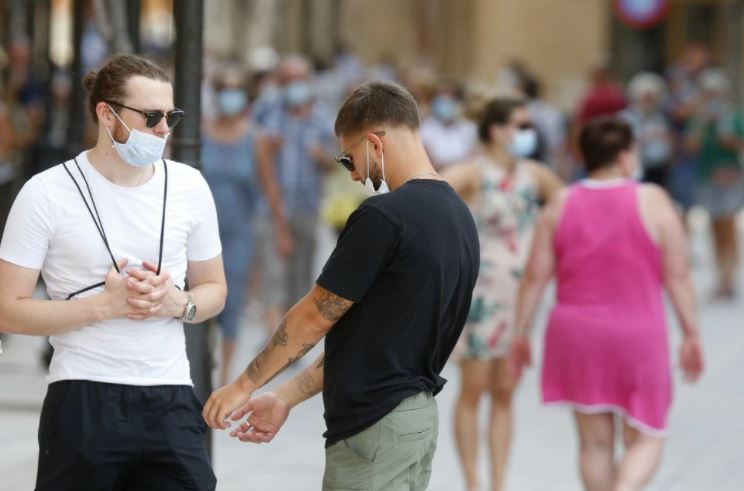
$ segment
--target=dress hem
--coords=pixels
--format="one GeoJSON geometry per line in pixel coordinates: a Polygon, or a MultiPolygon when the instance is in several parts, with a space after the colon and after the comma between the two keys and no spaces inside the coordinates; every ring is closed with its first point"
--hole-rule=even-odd
{"type": "Polygon", "coordinates": [[[615,404],[582,404],[568,400],[556,400],[554,401],[546,401],[543,403],[547,406],[564,407],[568,406],[583,414],[595,414],[611,412],[621,417],[626,421],[628,425],[646,435],[658,438],[666,438],[668,433],[668,428],[654,428],[631,416],[627,409],[615,404]]]}

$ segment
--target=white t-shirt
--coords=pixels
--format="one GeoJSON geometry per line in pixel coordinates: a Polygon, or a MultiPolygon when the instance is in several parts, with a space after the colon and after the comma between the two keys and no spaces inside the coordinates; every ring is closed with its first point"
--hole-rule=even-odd
{"type": "Polygon", "coordinates": [[[460,162],[470,157],[477,142],[477,130],[475,124],[466,120],[458,120],[447,126],[435,117],[429,117],[422,122],[420,132],[422,142],[435,166],[442,167],[460,162]]]}
{"type": "MultiPolygon", "coordinates": [[[[0,259],[26,268],[40,269],[50,299],[65,300],[69,294],[103,281],[113,263],[81,196],[64,167],[60,164],[31,178],[23,187],[12,206],[0,247],[0,259]]],[[[117,319],[94,323],[49,339],[55,349],[47,381],[78,379],[132,385],[191,385],[183,325],[180,320],[169,318],[155,318],[142,321],[117,319]]],[[[125,187],[112,183],[92,167],[85,151],[76,159],[87,180],[115,260],[129,258],[127,269],[140,266],[143,260],[158,264],[163,199],[164,171],[162,162],[156,163],[154,176],[141,186],[125,187]]],[[[168,161],[168,186],[162,264],[162,270],[168,271],[177,286],[183,289],[188,261],[204,261],[219,256],[221,250],[215,206],[209,187],[199,171],[181,163],[168,161]]],[[[67,166],[90,203],[86,186],[74,161],[67,161],[67,166]]],[[[80,294],[76,298],[101,293],[103,286],[80,294]]]]}

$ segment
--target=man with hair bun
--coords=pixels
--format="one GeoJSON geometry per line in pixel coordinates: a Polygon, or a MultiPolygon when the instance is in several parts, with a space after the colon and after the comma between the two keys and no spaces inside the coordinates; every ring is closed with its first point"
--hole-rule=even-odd
{"type": "Polygon", "coordinates": [[[193,393],[182,323],[198,323],[217,315],[224,306],[226,290],[215,208],[209,187],[197,169],[163,158],[167,136],[185,113],[174,107],[173,89],[166,73],[152,61],[134,55],[120,55],[109,58],[99,70],[86,74],[83,82],[89,94],[88,110],[99,128],[96,146],[29,179],[15,200],[0,245],[0,332],[49,337],[55,349],[47,379],[49,385],[42,409],[38,434],[39,456],[36,486],[37,491],[97,489],[138,490],[214,490],[217,483],[204,446],[206,427],[200,417],[201,405],[193,393]],[[31,298],[40,273],[46,285],[49,301],[31,298]]]}

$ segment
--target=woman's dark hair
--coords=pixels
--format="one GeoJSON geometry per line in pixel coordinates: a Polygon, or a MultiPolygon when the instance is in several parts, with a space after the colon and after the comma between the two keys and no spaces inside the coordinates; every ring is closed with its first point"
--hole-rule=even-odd
{"type": "Polygon", "coordinates": [[[633,132],[629,124],[618,117],[603,116],[592,120],[585,125],[579,134],[579,145],[587,172],[592,172],[613,165],[621,152],[630,150],[634,142],[633,132]]]}
{"type": "Polygon", "coordinates": [[[497,98],[492,100],[485,106],[478,124],[478,136],[482,143],[490,143],[490,127],[495,124],[502,125],[507,124],[513,113],[516,109],[525,106],[525,101],[517,98],[497,98]]]}
{"type": "Polygon", "coordinates": [[[170,78],[163,69],[151,60],[135,55],[116,55],[109,58],[99,70],[91,70],[83,77],[83,84],[89,95],[88,103],[89,109],[94,121],[97,121],[96,107],[98,103],[107,101],[120,102],[127,96],[126,89],[126,84],[132,76],[142,76],[154,80],[170,82],[170,78]]]}

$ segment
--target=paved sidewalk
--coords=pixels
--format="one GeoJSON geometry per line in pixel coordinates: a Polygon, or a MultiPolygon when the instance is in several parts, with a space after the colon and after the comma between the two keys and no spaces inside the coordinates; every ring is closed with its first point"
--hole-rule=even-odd
{"type": "MultiPolygon", "coordinates": [[[[744,378],[740,375],[744,357],[744,303],[718,304],[706,300],[711,284],[710,275],[698,267],[694,275],[701,302],[701,321],[707,358],[707,372],[697,386],[684,385],[676,370],[675,401],[672,412],[671,429],[662,466],[649,491],[740,491],[744,488],[744,378]]],[[[220,491],[279,490],[319,490],[323,471],[322,400],[316,398],[295,409],[279,436],[269,445],[255,446],[232,440],[223,432],[214,436],[214,460],[220,491]]],[[[517,420],[507,491],[572,491],[581,489],[576,470],[576,443],[571,415],[567,410],[542,408],[538,399],[538,369],[532,369],[526,375],[516,397],[515,410],[517,420]]],[[[43,339],[13,337],[3,341],[4,352],[0,357],[0,491],[33,490],[37,454],[36,435],[39,408],[45,389],[42,373],[36,362],[43,339]]],[[[436,491],[463,490],[452,434],[452,409],[458,386],[457,367],[447,366],[444,375],[450,381],[438,398],[440,413],[440,437],[430,489],[436,491]]],[[[260,338],[259,330],[250,321],[241,336],[234,372],[241,370],[251,358],[260,338]]],[[[707,237],[697,232],[693,242],[695,262],[700,265],[710,264],[707,237]]],[[[675,322],[671,322],[674,357],[676,361],[678,342],[675,322]]],[[[482,465],[481,471],[485,483],[485,469],[482,465]]],[[[538,347],[543,343],[540,332],[538,347]]]]}

